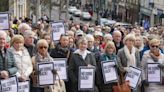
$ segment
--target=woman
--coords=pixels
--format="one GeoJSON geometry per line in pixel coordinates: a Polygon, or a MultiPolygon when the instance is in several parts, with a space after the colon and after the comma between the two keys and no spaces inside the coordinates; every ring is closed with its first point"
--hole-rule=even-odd
{"type": "Polygon", "coordinates": [[[142,50],[144,46],[143,41],[143,40],[142,36],[135,36],[136,40],[135,41],[135,46],[140,52],[142,50]]]}
{"type": "Polygon", "coordinates": [[[14,35],[14,36],[11,41],[11,48],[8,49],[14,54],[14,56],[15,60],[17,68],[18,68],[18,70],[16,74],[17,78],[18,76],[19,81],[24,81],[29,80],[29,77],[32,72],[33,68],[31,58],[28,52],[28,51],[24,46],[24,40],[23,36],[19,35],[14,35]]]}
{"type": "Polygon", "coordinates": [[[160,83],[149,83],[149,86],[148,84],[147,86],[148,82],[146,81],[147,79],[147,64],[150,63],[159,63],[159,66],[158,67],[162,69],[162,73],[161,75],[163,78],[164,63],[164,54],[162,53],[161,52],[159,48],[160,42],[160,40],[155,38],[153,38],[153,39],[149,41],[149,44],[150,50],[146,51],[143,56],[141,64],[142,66],[142,73],[143,71],[142,76],[143,82],[142,82],[145,87],[145,92],[164,92],[164,86],[160,83]]]}
{"type": "MultiPolygon", "coordinates": [[[[106,51],[100,56],[100,60],[97,65],[98,67],[98,76],[97,74],[98,78],[98,82],[97,80],[99,91],[100,92],[113,92],[112,89],[113,86],[116,85],[116,81],[106,84],[104,82],[102,72],[101,62],[104,61],[111,62],[115,62],[116,65],[114,66],[118,67],[118,65],[119,59],[117,58],[115,45],[112,41],[108,41],[110,42],[106,43],[106,45],[104,49],[106,51]]],[[[117,71],[118,73],[118,70],[117,71]]]]}
{"type": "MultiPolygon", "coordinates": [[[[46,40],[44,39],[40,39],[37,43],[36,48],[37,46],[37,54],[32,58],[33,68],[33,72],[31,76],[32,78],[32,84],[33,88],[32,86],[32,92],[44,92],[44,90],[48,90],[46,88],[54,88],[51,86],[47,86],[49,87],[44,86],[40,87],[38,84],[38,78],[35,76],[38,76],[39,72],[39,70],[37,68],[37,64],[39,63],[52,62],[53,60],[53,58],[51,58],[48,52],[48,46],[49,46],[46,40]]],[[[64,88],[62,88],[63,92],[66,92],[64,90],[66,89],[64,88]]],[[[54,75],[55,73],[55,71],[53,70],[54,75]]],[[[55,92],[57,91],[53,91],[51,92],[55,92]]],[[[53,90],[55,89],[51,89],[53,90]]],[[[60,88],[59,90],[61,90],[60,88]]]]}
{"type": "MultiPolygon", "coordinates": [[[[135,36],[133,34],[129,34],[127,35],[126,35],[123,41],[124,43],[124,47],[118,51],[117,55],[120,59],[121,64],[123,68],[124,69],[121,69],[124,74],[128,72],[130,72],[130,70],[129,66],[138,67],[140,67],[140,57],[139,52],[134,46],[135,40],[135,36]]],[[[137,90],[139,89],[136,89],[136,91],[137,92],[140,92],[138,91],[137,90]]],[[[132,91],[135,92],[134,90],[132,91]]]]}
{"type": "Polygon", "coordinates": [[[48,50],[49,54],[50,54],[53,48],[55,47],[51,36],[49,33],[45,33],[44,35],[43,33],[43,40],[44,38],[47,42],[49,46],[48,50]]]}
{"type": "Polygon", "coordinates": [[[94,67],[92,66],[96,67],[96,62],[94,57],[91,52],[87,50],[88,41],[87,40],[85,37],[82,37],[78,42],[79,49],[76,50],[71,57],[70,61],[69,61],[70,63],[68,69],[69,67],[69,76],[71,84],[72,90],[71,92],[97,92],[96,87],[95,88],[93,91],[78,91],[78,81],[79,83],[78,79],[79,69],[80,66],[83,66],[94,67]]]}

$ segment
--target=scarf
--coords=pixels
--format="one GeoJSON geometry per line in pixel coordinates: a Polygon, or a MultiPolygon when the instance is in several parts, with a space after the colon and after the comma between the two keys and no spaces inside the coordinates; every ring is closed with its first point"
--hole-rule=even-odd
{"type": "Polygon", "coordinates": [[[116,58],[116,54],[112,53],[114,54],[110,54],[106,53],[105,55],[105,59],[108,60],[115,60],[116,58]]]}
{"type": "Polygon", "coordinates": [[[77,49],[74,53],[81,55],[84,60],[85,60],[86,57],[88,53],[92,53],[91,52],[87,50],[83,51],[82,51],[79,49],[77,49]]]}
{"type": "Polygon", "coordinates": [[[131,53],[130,52],[126,45],[125,45],[123,49],[124,49],[125,55],[127,59],[127,67],[132,66],[136,67],[136,61],[135,54],[136,50],[134,46],[133,48],[132,46],[131,53]]]}

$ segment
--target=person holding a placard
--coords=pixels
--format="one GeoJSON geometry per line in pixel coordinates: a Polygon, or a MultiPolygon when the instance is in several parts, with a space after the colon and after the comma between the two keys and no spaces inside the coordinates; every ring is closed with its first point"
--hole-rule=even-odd
{"type": "Polygon", "coordinates": [[[79,75],[78,77],[79,71],[79,67],[82,66],[92,67],[96,67],[96,62],[95,58],[91,52],[87,50],[88,41],[87,41],[86,37],[82,37],[78,42],[79,49],[76,50],[71,57],[69,63],[68,71],[69,75],[68,75],[70,79],[72,90],[71,92],[98,92],[97,87],[93,83],[94,87],[93,89],[95,90],[89,91],[79,91],[78,88],[79,79],[78,81],[79,75]]]}
{"type": "Polygon", "coordinates": [[[5,48],[6,40],[7,35],[5,31],[0,31],[0,44],[1,42],[0,47],[0,79],[6,79],[10,77],[11,76],[15,75],[17,71],[17,69],[14,56],[12,52],[5,48]]]}
{"type": "MultiPolygon", "coordinates": [[[[112,80],[107,82],[107,80],[106,82],[108,83],[105,83],[104,79],[106,77],[103,77],[103,72],[105,72],[104,70],[102,73],[102,68],[105,68],[100,64],[103,62],[110,62],[114,64],[110,65],[115,68],[117,74],[119,70],[118,71],[117,65],[118,67],[118,62],[116,61],[119,61],[118,56],[117,58],[115,45],[112,41],[108,41],[110,42],[107,42],[104,49],[105,51],[100,57],[100,62],[99,60],[97,64],[98,68],[98,74],[97,72],[98,76],[97,74],[98,80],[97,80],[99,91],[100,92],[113,92],[112,89],[113,86],[116,85],[117,81],[117,76],[113,76],[115,75],[111,76],[116,78],[112,78],[112,80]]],[[[111,67],[110,70],[107,70],[110,68],[106,69],[106,72],[111,70],[111,67]]],[[[106,80],[108,79],[105,79],[105,81],[106,80]]]]}
{"type": "MultiPolygon", "coordinates": [[[[130,67],[131,66],[136,67],[140,67],[140,55],[138,50],[134,47],[135,39],[135,35],[131,33],[131,34],[126,35],[124,39],[123,38],[124,46],[124,47],[118,51],[117,55],[120,59],[121,65],[123,67],[119,67],[123,69],[120,69],[122,73],[123,71],[124,75],[128,72],[131,72],[130,67]]],[[[139,92],[136,90],[139,90],[139,88],[135,90],[132,91],[136,92],[134,91],[139,92]]]]}
{"type": "MultiPolygon", "coordinates": [[[[50,90],[54,90],[56,89],[52,89],[54,88],[50,86],[39,86],[39,80],[37,76],[41,73],[40,72],[38,69],[38,65],[37,67],[38,63],[40,63],[53,62],[53,58],[49,55],[48,50],[48,46],[49,46],[46,40],[45,39],[41,39],[37,42],[36,46],[37,50],[37,54],[33,57],[32,58],[33,67],[33,71],[31,75],[32,81],[32,88],[30,92],[45,92],[43,91],[48,89],[46,88],[53,88],[50,90]]],[[[56,71],[54,70],[51,71],[55,74],[53,75],[56,75],[56,71]]],[[[60,88],[62,89],[58,89],[60,90],[65,90],[65,88],[60,88]]],[[[58,80],[57,82],[59,82],[58,80]]],[[[66,91],[62,91],[64,92],[66,91]]]]}
{"type": "Polygon", "coordinates": [[[33,66],[32,68],[32,63],[31,58],[28,51],[24,46],[24,37],[21,35],[14,35],[14,36],[11,41],[11,48],[9,49],[14,55],[14,57],[16,61],[16,65],[18,69],[17,73],[16,74],[17,78],[18,76],[19,81],[24,81],[29,80],[29,77],[32,72],[33,66]]]}
{"type": "Polygon", "coordinates": [[[142,66],[142,80],[143,78],[142,82],[145,87],[145,92],[164,92],[164,86],[162,85],[162,81],[164,66],[164,54],[160,51],[159,47],[160,43],[160,40],[156,38],[153,38],[153,39],[149,41],[149,44],[150,50],[146,51],[143,56],[141,64],[142,66]],[[156,73],[155,74],[155,75],[152,74],[156,73]],[[150,65],[151,63],[151,67],[150,65]],[[161,71],[161,75],[160,73],[161,71]]]}

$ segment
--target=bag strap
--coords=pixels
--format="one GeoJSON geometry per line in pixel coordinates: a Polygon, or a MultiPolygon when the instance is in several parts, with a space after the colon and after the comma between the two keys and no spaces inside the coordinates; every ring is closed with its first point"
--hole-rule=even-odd
{"type": "Polygon", "coordinates": [[[70,55],[70,49],[67,54],[67,57],[66,58],[68,59],[70,55]]]}

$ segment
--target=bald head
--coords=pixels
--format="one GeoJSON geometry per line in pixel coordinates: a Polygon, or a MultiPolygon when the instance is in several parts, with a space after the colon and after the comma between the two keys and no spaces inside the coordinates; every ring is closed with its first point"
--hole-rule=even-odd
{"type": "Polygon", "coordinates": [[[117,31],[114,31],[112,35],[113,37],[113,41],[117,43],[120,43],[121,41],[122,35],[120,31],[116,30],[117,31]]]}

